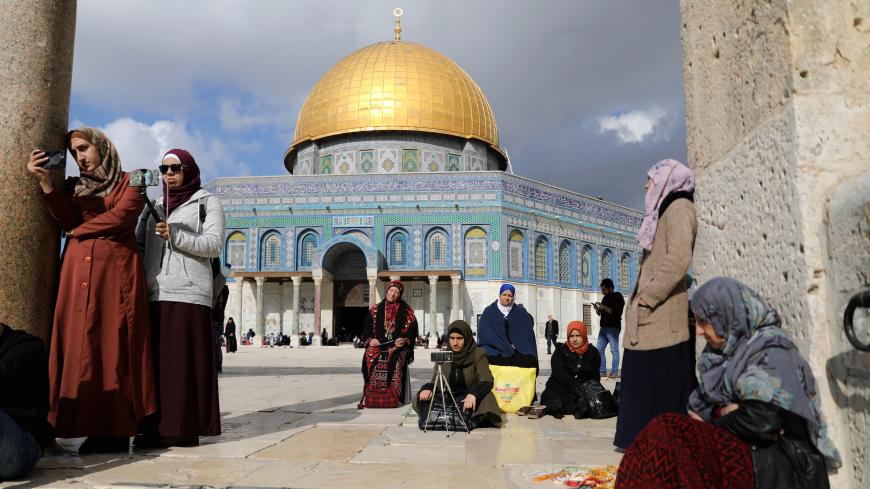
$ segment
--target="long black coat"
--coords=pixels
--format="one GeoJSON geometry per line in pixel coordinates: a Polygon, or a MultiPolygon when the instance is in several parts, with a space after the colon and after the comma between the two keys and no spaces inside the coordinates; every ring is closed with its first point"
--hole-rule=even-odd
{"type": "Polygon", "coordinates": [[[541,404],[548,407],[548,412],[557,411],[562,414],[573,414],[576,406],[578,389],[581,384],[589,380],[594,380],[600,382],[600,353],[594,346],[590,345],[586,352],[581,355],[574,353],[563,343],[557,343],[556,348],[551,358],[551,373],[541,397],[541,404]]]}

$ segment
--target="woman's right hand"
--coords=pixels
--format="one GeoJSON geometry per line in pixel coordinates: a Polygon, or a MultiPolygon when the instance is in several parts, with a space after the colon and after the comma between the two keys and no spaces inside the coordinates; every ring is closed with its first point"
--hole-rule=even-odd
{"type": "Polygon", "coordinates": [[[378,347],[380,344],[378,339],[376,338],[372,338],[370,341],[368,346],[371,347],[378,347]]]}
{"type": "Polygon", "coordinates": [[[27,165],[27,169],[37,180],[44,193],[51,193],[54,189],[54,187],[50,177],[49,171],[41,167],[49,160],[42,149],[35,149],[31,152],[29,161],[27,165]]]}
{"type": "Polygon", "coordinates": [[[419,395],[420,400],[424,401],[428,401],[431,397],[432,395],[432,391],[430,390],[422,390],[419,395]]]}

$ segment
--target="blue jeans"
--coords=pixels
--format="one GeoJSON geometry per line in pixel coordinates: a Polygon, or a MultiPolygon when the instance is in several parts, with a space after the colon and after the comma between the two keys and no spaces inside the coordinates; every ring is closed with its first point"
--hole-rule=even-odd
{"type": "Polygon", "coordinates": [[[23,476],[34,467],[43,454],[43,450],[31,433],[24,430],[9,416],[0,409],[0,482],[14,479],[23,476]]]}
{"type": "Polygon", "coordinates": [[[601,359],[600,372],[603,376],[607,373],[606,362],[605,349],[609,343],[612,356],[611,374],[617,375],[619,367],[619,339],[620,329],[613,327],[602,327],[599,333],[597,345],[601,359]]]}
{"type": "Polygon", "coordinates": [[[552,337],[548,337],[546,338],[547,344],[547,352],[550,353],[551,351],[551,345],[555,345],[556,341],[556,339],[552,337]]]}

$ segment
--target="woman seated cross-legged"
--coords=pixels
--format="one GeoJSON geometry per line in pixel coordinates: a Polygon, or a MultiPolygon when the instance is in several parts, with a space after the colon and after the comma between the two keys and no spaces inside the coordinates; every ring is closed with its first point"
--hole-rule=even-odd
{"type": "Polygon", "coordinates": [[[839,453],[828,437],[820,409],[814,374],[795,344],[782,328],[780,315],[762,296],[744,284],[731,278],[719,277],[709,281],[695,292],[691,305],[695,318],[697,334],[705,337],[707,344],[698,363],[698,386],[690,396],[688,406],[689,416],[667,413],[654,418],[640,433],[625,453],[618,471],[616,488],[757,488],[824,489],[829,487],[827,471],[842,465],[839,453]]]}
{"type": "MultiPolygon", "coordinates": [[[[476,345],[470,326],[464,321],[458,320],[451,323],[448,328],[448,345],[453,354],[453,361],[442,365],[443,374],[460,408],[470,412],[471,428],[486,427],[500,427],[502,422],[500,409],[491,391],[494,383],[485,351],[476,345]]],[[[413,408],[422,419],[426,418],[432,400],[437,370],[433,374],[432,382],[425,384],[413,401],[413,408]]],[[[452,403],[447,393],[447,403],[452,403]]]]}
{"type": "Polygon", "coordinates": [[[541,404],[546,406],[545,414],[549,414],[558,419],[567,414],[579,419],[587,417],[587,405],[585,400],[581,398],[582,386],[585,382],[590,381],[600,382],[600,355],[597,349],[588,342],[586,325],[580,321],[573,321],[568,324],[567,329],[568,338],[566,343],[558,343],[551,359],[551,373],[541,397],[541,404]]]}

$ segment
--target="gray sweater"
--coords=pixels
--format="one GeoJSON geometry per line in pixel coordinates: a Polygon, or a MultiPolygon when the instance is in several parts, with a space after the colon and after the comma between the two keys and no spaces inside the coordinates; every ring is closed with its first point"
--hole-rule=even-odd
{"type": "MultiPolygon", "coordinates": [[[[166,301],[198,304],[212,307],[213,282],[210,259],[221,255],[225,229],[225,219],[222,207],[217,197],[201,188],[186,202],[177,207],[168,218],[167,222],[171,227],[170,238],[167,242],[156,234],[155,221],[146,208],[137,226],[136,235],[140,248],[144,253],[144,264],[150,301],[166,301]],[[205,205],[205,220],[200,219],[200,200],[205,205]]],[[[161,197],[155,206],[159,215],[166,215],[161,197]]]]}

